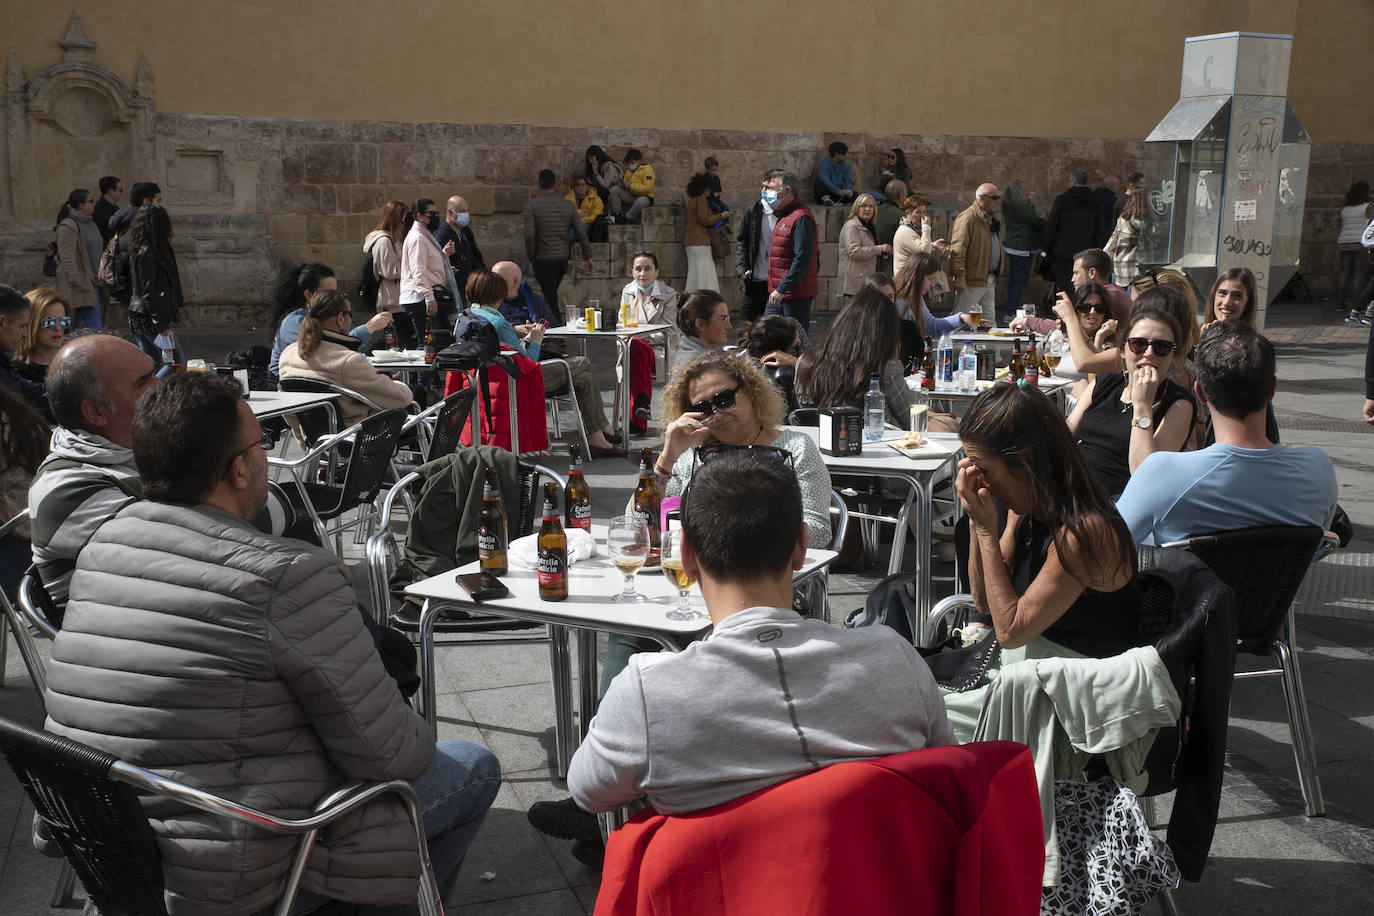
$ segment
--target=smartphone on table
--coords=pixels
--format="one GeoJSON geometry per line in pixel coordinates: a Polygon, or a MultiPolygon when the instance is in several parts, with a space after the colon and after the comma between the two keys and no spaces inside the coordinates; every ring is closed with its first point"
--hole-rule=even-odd
{"type": "Polygon", "coordinates": [[[457,575],[457,581],[468,593],[474,601],[481,602],[506,597],[509,593],[509,589],[495,576],[486,572],[462,574],[457,575]]]}

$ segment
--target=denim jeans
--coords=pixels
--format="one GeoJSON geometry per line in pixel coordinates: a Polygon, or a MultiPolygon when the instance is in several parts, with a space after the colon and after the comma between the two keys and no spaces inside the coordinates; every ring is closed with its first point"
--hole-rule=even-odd
{"type": "Polygon", "coordinates": [[[74,328],[86,328],[94,330],[102,330],[99,307],[93,306],[82,306],[74,309],[74,328]]]}
{"type": "Polygon", "coordinates": [[[814,298],[801,298],[797,299],[784,299],[780,307],[776,307],[770,304],[765,309],[765,314],[783,314],[794,319],[801,325],[803,329],[809,331],[810,315],[814,298]]]}
{"type": "MultiPolygon", "coordinates": [[[[437,742],[434,760],[410,782],[419,797],[431,861],[441,895],[445,900],[452,891],[467,849],[478,831],[500,787],[501,775],[499,762],[486,748],[469,742],[453,740],[437,742]]],[[[415,903],[392,905],[360,905],[357,909],[358,916],[409,916],[418,912],[415,903]]],[[[293,915],[309,913],[327,903],[327,897],[301,890],[291,911],[293,915]]],[[[273,908],[268,908],[257,915],[270,914],[273,908]]]]}
{"type": "Polygon", "coordinates": [[[1008,253],[1009,271],[1009,282],[1005,310],[1010,314],[1015,314],[1022,304],[1021,295],[1029,281],[1032,257],[1028,256],[1021,256],[1008,253]]]}

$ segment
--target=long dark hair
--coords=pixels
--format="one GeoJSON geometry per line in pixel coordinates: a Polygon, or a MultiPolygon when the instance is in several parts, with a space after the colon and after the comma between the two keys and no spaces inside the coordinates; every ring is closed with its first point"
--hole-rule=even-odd
{"type": "Polygon", "coordinates": [[[7,385],[0,385],[0,417],[4,418],[0,426],[0,454],[6,470],[19,467],[30,474],[34,473],[44,457],[48,454],[51,431],[48,425],[33,407],[14,389],[7,385]]]}
{"type": "Polygon", "coordinates": [[[838,313],[828,334],[797,366],[796,385],[800,400],[821,407],[855,406],[861,403],[871,375],[881,375],[886,362],[895,357],[900,342],[899,319],[895,304],[877,289],[863,289],[838,313]]]}
{"type": "Polygon", "coordinates": [[[1052,529],[1054,545],[1064,555],[1069,537],[1083,549],[1088,568],[1104,579],[1114,570],[1128,566],[1134,573],[1136,554],[1131,535],[1107,492],[1088,467],[1060,409],[1037,389],[1003,382],[975,397],[959,424],[960,441],[1003,459],[1011,471],[1029,481],[1034,502],[1032,514],[1052,529]],[[1101,519],[1105,532],[1094,523],[1094,519],[1101,519]]]}
{"type": "Polygon", "coordinates": [[[761,317],[753,323],[745,323],[738,338],[738,346],[757,359],[776,351],[786,352],[791,350],[797,337],[798,327],[794,319],[778,314],[769,314],[761,317]]]}
{"type": "Polygon", "coordinates": [[[64,220],[78,207],[87,202],[91,195],[90,190],[78,188],[71,191],[67,199],[60,208],[55,222],[54,228],[64,220]]]}
{"type": "Polygon", "coordinates": [[[170,220],[165,209],[156,205],[147,205],[138,209],[131,221],[129,233],[129,251],[136,252],[149,248],[169,247],[172,234],[172,228],[170,220]]]}
{"type": "Polygon", "coordinates": [[[686,189],[686,196],[689,198],[700,196],[706,194],[711,188],[711,176],[707,173],[701,172],[693,175],[689,180],[686,189]]]}
{"type": "Polygon", "coordinates": [[[1239,281],[1245,289],[1247,297],[1245,310],[1239,318],[1253,329],[1256,325],[1257,310],[1255,276],[1248,268],[1236,267],[1220,273],[1210,290],[1204,308],[1204,324],[1216,320],[1215,301],[1217,291],[1223,281],[1239,281]]]}
{"type": "Polygon", "coordinates": [[[921,289],[926,278],[939,272],[941,268],[939,259],[930,253],[919,252],[906,262],[894,280],[893,285],[898,297],[906,302],[911,312],[919,335],[923,340],[926,335],[924,312],[921,301],[921,289]]]}
{"type": "Polygon", "coordinates": [[[1354,206],[1369,203],[1371,198],[1371,190],[1369,182],[1365,181],[1360,181],[1355,183],[1349,188],[1344,201],[1344,206],[1354,206]]]}
{"type": "Polygon", "coordinates": [[[595,180],[597,174],[604,165],[612,160],[599,145],[590,145],[584,155],[584,174],[589,180],[589,184],[594,188],[599,187],[595,180]],[[596,157],[596,164],[595,168],[585,160],[591,157],[596,157]]]}
{"type": "Polygon", "coordinates": [[[305,292],[316,292],[322,279],[335,276],[333,269],[323,263],[314,262],[286,267],[282,272],[274,289],[272,323],[273,330],[279,326],[285,315],[305,305],[305,292]]]}

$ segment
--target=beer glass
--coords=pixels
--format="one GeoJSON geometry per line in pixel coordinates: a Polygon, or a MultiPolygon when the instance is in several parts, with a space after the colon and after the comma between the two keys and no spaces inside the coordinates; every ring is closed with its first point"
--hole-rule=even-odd
{"type": "Polygon", "coordinates": [[[647,559],[650,546],[649,531],[646,523],[635,515],[611,518],[607,536],[607,553],[624,578],[622,592],[611,599],[615,602],[637,602],[647,600],[635,590],[634,577],[647,559]]]}
{"type": "Polygon", "coordinates": [[[687,573],[683,566],[681,552],[682,530],[665,531],[661,536],[661,564],[665,577],[678,591],[678,602],[676,607],[666,613],[666,618],[674,620],[691,620],[707,616],[690,607],[689,597],[695,578],[687,573]]]}

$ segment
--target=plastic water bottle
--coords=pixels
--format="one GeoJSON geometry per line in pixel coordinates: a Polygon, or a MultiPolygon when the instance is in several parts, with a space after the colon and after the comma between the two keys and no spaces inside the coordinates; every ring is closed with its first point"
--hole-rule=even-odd
{"type": "Polygon", "coordinates": [[[952,390],[954,381],[953,350],[951,338],[948,332],[944,332],[939,339],[936,350],[936,376],[935,385],[937,390],[952,390]]]}
{"type": "Polygon", "coordinates": [[[960,390],[965,393],[972,393],[976,387],[977,365],[977,355],[969,341],[964,340],[960,351],[958,361],[958,373],[960,390]]]}
{"type": "Polygon", "coordinates": [[[877,442],[881,440],[885,422],[885,396],[881,390],[878,375],[870,376],[869,390],[864,395],[864,418],[863,435],[866,442],[877,442]]]}

